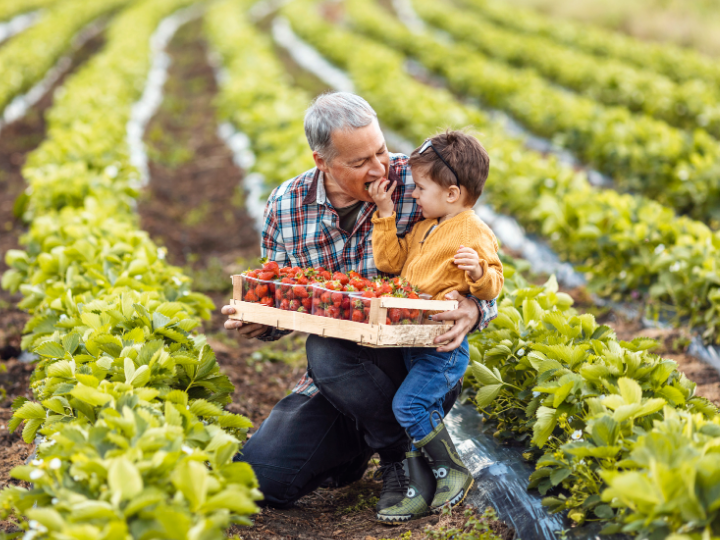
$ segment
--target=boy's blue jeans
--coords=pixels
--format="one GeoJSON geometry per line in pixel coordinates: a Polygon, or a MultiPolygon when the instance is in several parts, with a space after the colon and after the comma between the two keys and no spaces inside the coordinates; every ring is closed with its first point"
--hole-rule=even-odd
{"type": "Polygon", "coordinates": [[[431,412],[436,411],[444,417],[442,404],[445,396],[462,378],[468,366],[469,360],[469,344],[466,336],[459,348],[452,351],[441,353],[431,348],[403,348],[403,356],[408,373],[394,397],[392,406],[397,421],[404,428],[414,441],[419,441],[431,432],[434,428],[431,418],[431,412]]]}

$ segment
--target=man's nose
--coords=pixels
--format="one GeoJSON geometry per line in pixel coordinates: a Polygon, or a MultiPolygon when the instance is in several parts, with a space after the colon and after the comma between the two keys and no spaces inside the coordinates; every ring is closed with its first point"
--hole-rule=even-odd
{"type": "Polygon", "coordinates": [[[369,175],[375,177],[380,178],[384,177],[386,172],[385,165],[382,161],[378,156],[373,156],[371,166],[368,172],[369,175]]]}

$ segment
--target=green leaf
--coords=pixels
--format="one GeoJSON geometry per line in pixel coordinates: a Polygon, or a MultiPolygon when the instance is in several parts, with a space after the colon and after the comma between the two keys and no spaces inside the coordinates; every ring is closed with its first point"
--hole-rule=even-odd
{"type": "Polygon", "coordinates": [[[573,389],[575,384],[572,380],[562,386],[555,392],[555,396],[553,402],[553,407],[558,408],[562,404],[573,389]]]}
{"type": "Polygon", "coordinates": [[[195,512],[205,502],[208,482],[208,472],[205,466],[201,463],[196,461],[184,459],[177,467],[173,473],[172,478],[172,483],[178,490],[182,492],[189,504],[191,511],[195,512]]]}
{"type": "Polygon", "coordinates": [[[615,444],[618,438],[620,431],[620,426],[610,415],[605,415],[592,422],[591,435],[595,444],[599,446],[602,445],[611,446],[615,444]]]}
{"type": "Polygon", "coordinates": [[[77,333],[73,332],[63,337],[63,346],[64,350],[70,354],[74,354],[74,353],[79,345],[80,341],[80,337],[77,333]]]}
{"type": "Polygon", "coordinates": [[[642,390],[639,384],[634,380],[626,377],[622,377],[617,381],[621,396],[622,396],[626,404],[639,404],[642,399],[642,390]]]}
{"type": "Polygon", "coordinates": [[[89,404],[95,407],[98,407],[104,405],[113,399],[111,396],[100,391],[95,388],[80,383],[69,393],[81,401],[89,404]]]}
{"type": "Polygon", "coordinates": [[[49,365],[46,370],[49,377],[56,377],[61,378],[72,379],[74,375],[70,362],[61,360],[49,365]]]}
{"type": "Polygon", "coordinates": [[[483,385],[491,385],[502,384],[503,381],[496,376],[496,374],[483,364],[479,363],[472,363],[470,368],[473,376],[483,385]]]}
{"type": "Polygon", "coordinates": [[[62,359],[65,354],[65,350],[59,343],[52,341],[44,341],[32,351],[39,355],[48,358],[55,358],[62,359]]]}
{"type": "Polygon", "coordinates": [[[614,512],[610,506],[606,504],[597,505],[593,510],[598,518],[606,520],[612,520],[615,516],[614,512]]]}
{"type": "Polygon", "coordinates": [[[494,384],[481,387],[478,391],[475,398],[477,408],[484,408],[491,404],[497,397],[503,385],[501,384],[494,384]]]}
{"type": "Polygon", "coordinates": [[[567,468],[560,468],[553,471],[550,476],[551,483],[555,486],[559,485],[565,479],[572,474],[571,470],[567,468]]]}
{"type": "Polygon", "coordinates": [[[22,437],[25,443],[31,444],[34,441],[36,433],[42,424],[43,420],[35,418],[27,421],[24,428],[22,432],[22,437]]]}
{"type": "Polygon", "coordinates": [[[46,419],[46,414],[45,410],[41,404],[35,402],[27,401],[26,400],[20,408],[15,411],[14,416],[23,419],[46,419]]]}
{"type": "Polygon", "coordinates": [[[537,420],[533,426],[533,443],[542,448],[553,431],[556,425],[557,421],[555,417],[556,410],[541,405],[536,414],[537,420]]]}
{"type": "Polygon", "coordinates": [[[143,489],[143,480],[137,468],[125,457],[120,457],[113,460],[108,471],[108,483],[111,491],[115,493],[120,493],[121,500],[127,500],[132,498],[139,494],[143,489]]]}

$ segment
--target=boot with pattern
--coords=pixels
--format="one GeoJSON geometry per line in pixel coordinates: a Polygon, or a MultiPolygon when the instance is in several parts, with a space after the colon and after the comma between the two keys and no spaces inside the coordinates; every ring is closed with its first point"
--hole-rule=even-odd
{"type": "Polygon", "coordinates": [[[416,451],[406,453],[409,475],[409,484],[405,496],[400,502],[377,513],[377,520],[382,523],[392,525],[402,524],[414,519],[422,517],[429,513],[429,506],[435,493],[436,483],[433,473],[421,452],[416,451]]]}
{"type": "Polygon", "coordinates": [[[436,512],[446,505],[455,506],[463,502],[474,482],[473,477],[460,458],[453,442],[443,422],[439,422],[432,432],[420,441],[414,441],[415,447],[421,448],[427,458],[437,482],[436,491],[430,506],[431,512],[436,512]]]}
{"type": "Polygon", "coordinates": [[[407,479],[405,475],[402,461],[381,462],[379,469],[383,484],[377,505],[375,511],[379,512],[387,508],[394,506],[402,500],[407,490],[407,479]]]}

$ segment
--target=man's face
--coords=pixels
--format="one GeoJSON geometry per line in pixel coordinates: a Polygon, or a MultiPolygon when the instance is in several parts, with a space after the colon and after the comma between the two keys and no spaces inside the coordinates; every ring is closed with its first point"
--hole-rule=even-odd
{"type": "Polygon", "coordinates": [[[384,138],[376,120],[367,126],[344,131],[333,132],[332,140],[337,152],[336,157],[329,163],[314,152],[316,164],[342,192],[353,199],[372,202],[365,185],[387,176],[389,171],[389,157],[384,138]]]}

